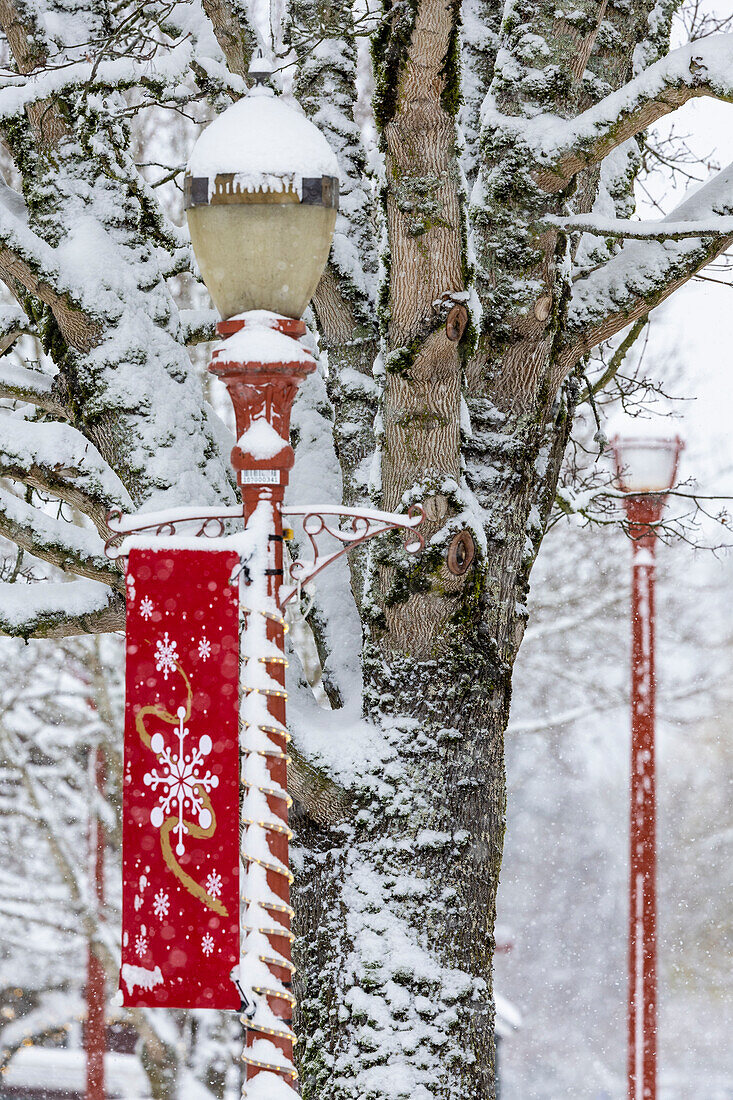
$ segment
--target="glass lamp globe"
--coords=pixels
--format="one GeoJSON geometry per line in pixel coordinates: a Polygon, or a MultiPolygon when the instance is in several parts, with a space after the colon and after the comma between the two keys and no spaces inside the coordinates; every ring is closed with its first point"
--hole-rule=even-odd
{"type": "Polygon", "coordinates": [[[617,480],[622,491],[629,493],[669,492],[675,482],[680,452],[684,445],[679,436],[666,437],[625,434],[615,436],[611,442],[615,460],[617,480]]]}
{"type": "MultiPolygon", "coordinates": [[[[192,243],[202,277],[223,320],[250,310],[265,310],[299,319],[310,301],[327,262],[337,214],[339,191],[337,158],[322,133],[306,117],[260,83],[216,118],[200,135],[192,151],[185,178],[185,204],[192,243]]],[[[252,67],[255,76],[262,78],[263,59],[259,59],[260,71],[252,67]]]]}

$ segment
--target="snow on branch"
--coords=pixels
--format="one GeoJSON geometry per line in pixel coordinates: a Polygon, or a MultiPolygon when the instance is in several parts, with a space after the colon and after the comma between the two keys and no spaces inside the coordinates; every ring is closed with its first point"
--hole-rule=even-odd
{"type": "Polygon", "coordinates": [[[608,219],[591,213],[561,217],[550,216],[542,220],[547,223],[567,230],[593,234],[597,236],[625,238],[639,240],[665,240],[721,236],[729,238],[733,235],[733,216],[714,216],[709,219],[688,222],[676,221],[666,218],[645,222],[628,219],[608,219]]]}
{"type": "Polygon", "coordinates": [[[0,310],[0,355],[4,355],[22,334],[35,332],[25,312],[18,307],[10,306],[2,306],[0,310]]]}
{"type": "Polygon", "coordinates": [[[66,418],[66,411],[53,393],[53,380],[43,372],[4,362],[0,364],[0,398],[20,401],[31,404],[61,418],[66,418]]]}
{"type": "Polygon", "coordinates": [[[67,62],[55,68],[50,66],[29,75],[4,74],[5,85],[0,90],[0,118],[9,119],[23,115],[29,107],[83,87],[88,94],[93,88],[122,90],[144,86],[170,86],[172,92],[189,72],[192,60],[192,45],[187,39],[169,48],[157,51],[154,57],[139,60],[131,56],[102,60],[90,58],[67,62]]]}
{"type": "Polygon", "coordinates": [[[131,507],[131,500],[122,483],[89,440],[70,425],[55,423],[32,423],[0,412],[0,476],[9,477],[67,502],[89,516],[101,534],[106,535],[106,514],[112,506],[131,507]]]}
{"type": "Polygon", "coordinates": [[[697,41],[671,52],[664,58],[650,66],[629,82],[574,119],[564,120],[554,115],[541,114],[529,119],[509,117],[498,112],[492,97],[488,96],[482,109],[483,123],[503,129],[516,129],[517,135],[535,154],[537,166],[534,176],[540,187],[547,192],[561,191],[577,172],[604,159],[612,150],[695,97],[708,96],[733,102],[733,34],[724,34],[697,41]]]}
{"type": "Polygon", "coordinates": [[[211,309],[181,309],[178,314],[179,320],[179,338],[182,344],[190,346],[217,339],[216,325],[220,318],[218,311],[211,309]]]}
{"type": "MultiPolygon", "coordinates": [[[[243,94],[247,89],[246,79],[251,55],[256,47],[267,48],[252,17],[248,5],[240,0],[201,0],[203,11],[210,22],[217,42],[226,60],[226,67],[218,57],[203,55],[200,45],[196,52],[196,61],[210,78],[230,82],[240,79],[241,85],[238,94],[243,94]]],[[[206,36],[200,32],[198,36],[202,44],[207,42],[206,36]]]]}
{"type": "MultiPolygon", "coordinates": [[[[564,343],[558,360],[567,371],[593,348],[641,317],[667,297],[733,243],[733,226],[728,234],[700,235],[681,240],[649,240],[627,241],[607,263],[574,283],[564,343]]],[[[675,209],[660,225],[715,224],[716,217],[727,223],[733,221],[733,163],[675,209]]]]}
{"type": "Polygon", "coordinates": [[[35,556],[56,566],[65,572],[75,573],[111,586],[120,592],[124,592],[124,581],[118,570],[104,554],[104,544],[97,532],[50,516],[0,487],[0,534],[9,539],[17,546],[35,556]]]}
{"type": "Polygon", "coordinates": [[[75,334],[74,346],[88,351],[98,339],[93,325],[83,312],[86,307],[92,313],[95,304],[88,287],[74,279],[65,277],[61,269],[60,257],[55,249],[35,233],[26,222],[0,203],[0,278],[13,290],[19,289],[36,296],[53,310],[65,335],[66,330],[75,334]]]}
{"type": "Polygon", "coordinates": [[[86,578],[67,582],[41,582],[30,584],[0,582],[0,634],[25,638],[60,638],[79,635],[110,632],[124,629],[125,617],[125,597],[112,592],[107,585],[86,578]]]}

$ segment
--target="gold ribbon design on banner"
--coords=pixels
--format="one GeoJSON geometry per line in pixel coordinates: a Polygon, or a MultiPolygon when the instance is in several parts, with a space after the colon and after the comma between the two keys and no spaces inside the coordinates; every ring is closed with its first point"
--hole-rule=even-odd
{"type": "MultiPolygon", "coordinates": [[[[187,891],[197,898],[208,908],[225,917],[229,915],[227,909],[220,900],[207,893],[204,887],[184,871],[174,853],[171,842],[171,834],[177,823],[177,819],[171,815],[163,823],[160,829],[161,849],[165,863],[187,891]]],[[[178,726],[179,718],[157,703],[140,708],[135,717],[135,727],[143,745],[151,751],[151,736],[146,729],[145,720],[150,716],[172,726],[178,726]]],[[[198,786],[198,794],[211,815],[211,822],[207,829],[184,819],[187,834],[197,839],[208,839],[214,835],[217,825],[216,817],[208,793],[203,787],[198,786]]],[[[193,691],[188,676],[177,662],[175,668],[183,679],[186,686],[185,721],[190,720],[193,691]]],[[[161,763],[161,758],[156,753],[156,759],[161,763]]]]}

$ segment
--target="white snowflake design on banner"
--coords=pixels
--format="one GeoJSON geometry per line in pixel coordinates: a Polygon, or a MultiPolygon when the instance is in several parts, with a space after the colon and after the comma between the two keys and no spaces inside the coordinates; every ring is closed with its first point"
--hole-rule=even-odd
{"type": "Polygon", "coordinates": [[[151,618],[154,608],[153,602],[147,595],[141,600],[139,610],[142,618],[146,621],[151,618]]]}
{"type": "Polygon", "coordinates": [[[162,921],[163,917],[168,915],[170,904],[169,899],[169,895],[162,890],[161,890],[154,896],[153,906],[154,914],[162,921]]]}
{"type": "Polygon", "coordinates": [[[202,787],[207,793],[218,786],[219,777],[208,771],[201,776],[198,769],[212,749],[212,741],[207,733],[200,737],[198,747],[193,749],[190,756],[185,756],[184,743],[190,731],[184,725],[185,707],[179,707],[177,713],[179,721],[177,733],[179,745],[177,754],[166,746],[162,733],[154,733],[150,743],[152,751],[158,756],[165,770],[161,775],[153,768],[143,776],[144,784],[156,792],[159,785],[163,788],[159,795],[159,804],[151,810],[150,821],[155,828],[160,828],[173,809],[177,810],[178,821],[173,831],[177,834],[176,852],[180,856],[184,851],[183,835],[189,832],[184,820],[184,813],[187,809],[198,817],[198,824],[203,829],[208,829],[212,821],[211,811],[205,806],[200,791],[202,787]]]}
{"type": "Polygon", "coordinates": [[[213,870],[208,876],[206,880],[206,892],[212,897],[216,898],[220,896],[222,889],[222,876],[213,870]]]}
{"type": "Polygon", "coordinates": [[[211,642],[206,637],[202,637],[198,644],[198,655],[200,659],[207,660],[211,653],[211,642]]]}
{"type": "Polygon", "coordinates": [[[148,946],[146,927],[143,925],[140,933],[136,936],[135,945],[135,950],[138,957],[142,957],[147,952],[148,946]]]}
{"type": "Polygon", "coordinates": [[[169,638],[168,632],[166,630],[163,640],[156,641],[156,652],[155,657],[156,665],[156,669],[163,672],[164,678],[166,681],[169,674],[175,670],[176,664],[178,658],[177,643],[169,638]]]}
{"type": "Polygon", "coordinates": [[[208,957],[214,951],[214,940],[210,933],[206,933],[202,939],[202,943],[201,944],[203,953],[208,957]]]}
{"type": "Polygon", "coordinates": [[[126,577],[127,595],[127,599],[130,604],[134,603],[136,593],[135,588],[135,579],[132,574],[128,573],[126,577]]]}

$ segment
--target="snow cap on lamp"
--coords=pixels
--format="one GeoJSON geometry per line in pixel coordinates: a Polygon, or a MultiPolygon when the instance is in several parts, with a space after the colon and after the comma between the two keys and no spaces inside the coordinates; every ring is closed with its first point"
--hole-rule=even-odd
{"type": "Polygon", "coordinates": [[[254,59],[250,70],[258,82],[249,93],[218,116],[200,135],[191,154],[185,179],[185,203],[192,243],[203,278],[219,313],[226,319],[248,310],[268,310],[286,317],[300,318],[312,296],[327,261],[338,208],[339,182],[337,158],[322,133],[304,114],[264,85],[269,65],[260,55],[254,59]]]}
{"type": "Polygon", "coordinates": [[[616,476],[619,487],[626,493],[666,493],[675,485],[679,456],[685,445],[679,435],[661,431],[657,423],[638,418],[625,418],[616,425],[617,429],[611,441],[616,470],[616,476]]]}

